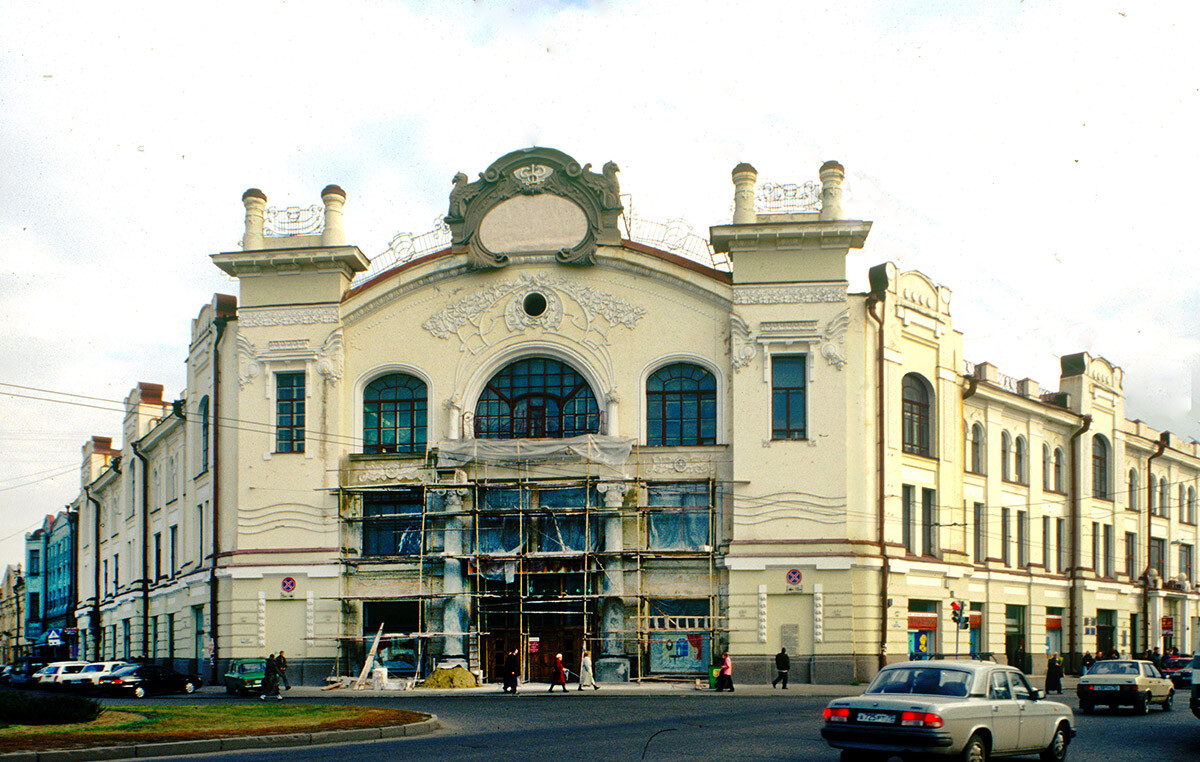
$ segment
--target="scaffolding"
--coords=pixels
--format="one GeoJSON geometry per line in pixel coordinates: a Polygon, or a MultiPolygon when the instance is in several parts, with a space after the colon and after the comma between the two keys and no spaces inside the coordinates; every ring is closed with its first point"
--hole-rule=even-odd
{"type": "MultiPolygon", "coordinates": [[[[699,478],[671,471],[662,476],[643,476],[641,449],[634,447],[630,459],[634,475],[605,476],[586,458],[565,468],[526,461],[498,467],[486,461],[472,461],[451,469],[434,467],[428,459],[403,482],[339,487],[340,520],[343,527],[342,588],[344,606],[360,605],[360,628],[384,624],[384,639],[414,639],[425,653],[444,652],[447,639],[462,638],[467,668],[493,677],[505,652],[518,647],[524,674],[531,675],[534,662],[552,657],[541,649],[544,633],[574,633],[581,648],[595,655],[630,659],[632,680],[705,674],[719,639],[727,636],[726,618],[719,615],[717,548],[724,497],[714,452],[699,478]],[[416,615],[415,627],[367,620],[366,603],[413,603],[416,615]],[[696,648],[697,668],[679,672],[654,669],[652,648],[696,648]],[[384,595],[358,589],[354,576],[369,571],[401,590],[384,595]],[[602,626],[605,600],[620,601],[621,626],[602,626]],[[435,615],[457,601],[462,632],[448,627],[435,615]],[[461,591],[444,589],[448,563],[461,563],[461,591]],[[662,604],[675,599],[694,603],[694,610],[667,611],[662,604]],[[381,533],[390,545],[379,553],[381,533]],[[673,496],[668,485],[688,489],[673,496]]],[[[363,642],[366,633],[346,631],[347,611],[343,610],[342,656],[363,642]]],[[[415,664],[418,678],[427,665],[415,664]]]]}

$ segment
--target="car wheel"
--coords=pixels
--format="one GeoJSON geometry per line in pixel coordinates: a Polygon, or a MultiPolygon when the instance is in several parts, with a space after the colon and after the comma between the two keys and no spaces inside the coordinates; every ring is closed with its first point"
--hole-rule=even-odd
{"type": "Polygon", "coordinates": [[[195,692],[196,686],[193,682],[189,680],[184,683],[183,690],[185,694],[191,694],[195,692]]]}
{"type": "Polygon", "coordinates": [[[145,697],[146,693],[145,688],[139,685],[134,687],[133,692],[134,697],[139,698],[139,699],[145,697]]]}
{"type": "Polygon", "coordinates": [[[1166,698],[1161,704],[1162,710],[1166,712],[1172,711],[1173,708],[1174,690],[1170,690],[1166,698]]]}
{"type": "Polygon", "coordinates": [[[1086,702],[1081,702],[1081,711],[1086,714],[1091,714],[1095,712],[1095,707],[1092,703],[1086,702]]]}
{"type": "Polygon", "coordinates": [[[1040,759],[1044,762],[1062,762],[1066,759],[1068,743],[1069,743],[1065,725],[1060,723],[1057,727],[1053,737],[1048,747],[1041,752],[1040,759]]]}
{"type": "Polygon", "coordinates": [[[959,759],[963,762],[986,762],[988,755],[987,745],[983,738],[978,735],[972,735],[966,744],[960,755],[959,759]]]}
{"type": "Polygon", "coordinates": [[[234,695],[236,691],[231,684],[226,684],[225,688],[227,695],[234,695]]]}
{"type": "Polygon", "coordinates": [[[1134,710],[1136,714],[1143,715],[1147,714],[1149,710],[1150,696],[1148,692],[1139,696],[1134,705],[1134,710]]]}

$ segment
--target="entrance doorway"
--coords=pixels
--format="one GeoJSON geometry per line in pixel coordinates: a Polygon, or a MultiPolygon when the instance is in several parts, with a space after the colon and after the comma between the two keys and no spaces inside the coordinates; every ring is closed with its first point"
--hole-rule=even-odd
{"type": "Polygon", "coordinates": [[[1115,646],[1116,610],[1102,610],[1098,609],[1096,618],[1097,628],[1097,654],[1111,654],[1115,646]]]}

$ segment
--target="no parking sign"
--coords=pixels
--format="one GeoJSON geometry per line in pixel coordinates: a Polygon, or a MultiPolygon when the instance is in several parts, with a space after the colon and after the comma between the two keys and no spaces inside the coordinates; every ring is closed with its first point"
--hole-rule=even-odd
{"type": "Polygon", "coordinates": [[[785,577],[785,581],[787,592],[803,592],[803,586],[802,582],[803,578],[802,572],[798,569],[793,568],[787,571],[785,577]]]}

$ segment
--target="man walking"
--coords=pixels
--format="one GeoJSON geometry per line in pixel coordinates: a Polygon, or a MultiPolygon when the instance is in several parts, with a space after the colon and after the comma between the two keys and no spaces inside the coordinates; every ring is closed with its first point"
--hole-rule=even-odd
{"type": "Polygon", "coordinates": [[[520,672],[519,655],[519,649],[514,647],[506,657],[503,669],[503,690],[506,694],[510,692],[515,695],[517,693],[519,670],[520,672]]]}
{"type": "Polygon", "coordinates": [[[786,652],[786,647],[781,647],[781,651],[775,656],[775,660],[776,668],[778,673],[776,678],[772,682],[773,689],[781,680],[783,689],[787,690],[788,675],[790,664],[790,660],[786,652]]]}
{"type": "Polygon", "coordinates": [[[260,700],[265,701],[268,695],[273,693],[278,701],[284,699],[280,690],[279,672],[275,654],[270,654],[266,661],[262,690],[260,694],[260,700]]]}
{"type": "Polygon", "coordinates": [[[290,690],[291,687],[290,682],[287,676],[287,662],[285,657],[285,653],[282,649],[276,657],[276,665],[280,680],[285,690],[290,690]]]}

